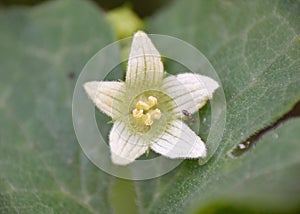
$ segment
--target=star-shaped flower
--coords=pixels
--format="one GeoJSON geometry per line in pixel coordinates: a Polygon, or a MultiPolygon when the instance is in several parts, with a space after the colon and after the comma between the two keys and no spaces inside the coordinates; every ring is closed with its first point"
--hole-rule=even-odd
{"type": "Polygon", "coordinates": [[[109,140],[112,162],[118,165],[126,165],[132,162],[150,149],[164,156],[171,158],[197,158],[206,156],[206,148],[204,143],[182,120],[184,114],[192,114],[198,111],[211,98],[213,93],[219,86],[216,81],[208,77],[196,74],[188,73],[179,74],[175,76],[164,74],[164,68],[161,60],[161,56],[148,37],[144,32],[138,31],[133,38],[127,68],[125,82],[111,81],[94,81],[85,83],[84,88],[90,98],[99,109],[106,114],[111,117],[114,123],[109,136],[109,140]]]}

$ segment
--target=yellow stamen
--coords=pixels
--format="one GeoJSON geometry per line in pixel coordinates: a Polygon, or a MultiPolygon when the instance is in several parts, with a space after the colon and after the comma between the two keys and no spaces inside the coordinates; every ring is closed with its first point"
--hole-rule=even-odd
{"type": "Polygon", "coordinates": [[[152,107],[157,104],[157,98],[153,97],[154,96],[149,96],[148,99],[148,104],[151,108],[152,107]]]}
{"type": "Polygon", "coordinates": [[[142,101],[138,101],[136,104],[136,107],[132,112],[133,117],[141,120],[141,122],[145,124],[147,126],[151,126],[153,123],[153,119],[158,120],[161,118],[161,113],[160,109],[157,108],[153,110],[152,107],[154,107],[157,103],[157,98],[153,96],[149,96],[148,99],[147,103],[142,101]]]}
{"type": "Polygon", "coordinates": [[[132,111],[134,112],[132,112],[134,117],[137,118],[141,118],[143,115],[143,110],[142,109],[138,110],[137,108],[132,111]]]}
{"type": "Polygon", "coordinates": [[[161,115],[161,111],[157,108],[156,109],[150,112],[151,116],[155,119],[157,120],[160,119],[161,115]]]}
{"type": "Polygon", "coordinates": [[[145,122],[144,120],[145,125],[150,126],[153,124],[153,119],[152,121],[151,116],[148,112],[145,116],[146,116],[145,122]]]}
{"type": "Polygon", "coordinates": [[[136,108],[139,110],[143,109],[144,110],[148,110],[152,107],[150,106],[146,103],[142,101],[138,101],[136,105],[136,108]]]}

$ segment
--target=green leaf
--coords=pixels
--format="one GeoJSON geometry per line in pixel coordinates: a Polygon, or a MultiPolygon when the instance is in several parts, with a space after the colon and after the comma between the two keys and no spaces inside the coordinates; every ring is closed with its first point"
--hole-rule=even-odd
{"type": "MultiPolygon", "coordinates": [[[[239,158],[233,159],[227,155],[234,147],[267,125],[271,124],[291,108],[300,99],[299,82],[300,78],[299,1],[196,1],[178,1],[148,21],[148,30],[152,33],[164,33],[184,39],[199,48],[210,60],[221,78],[226,96],[228,108],[226,128],[222,142],[212,159],[203,166],[199,166],[197,161],[186,161],[176,170],[160,178],[135,183],[113,178],[96,168],[82,153],[73,130],[71,114],[71,101],[75,80],[84,65],[93,54],[116,39],[106,21],[102,11],[87,1],[71,0],[61,0],[47,3],[34,8],[18,8],[0,11],[0,158],[0,213],[120,213],[129,208],[131,212],[154,213],[214,212],[222,203],[248,207],[255,211],[261,209],[283,212],[293,210],[300,201],[300,191],[297,184],[299,177],[299,119],[288,122],[268,134],[258,143],[257,147],[239,158]]],[[[208,105],[199,115],[205,115],[209,113],[208,105]]]]}
{"type": "MultiPolygon", "coordinates": [[[[194,205],[193,198],[199,198],[202,207],[207,203],[204,199],[220,193],[229,183],[220,182],[225,178],[224,171],[230,171],[239,166],[239,160],[233,160],[228,155],[234,147],[243,142],[258,131],[271,124],[292,108],[300,98],[299,86],[300,82],[300,51],[299,34],[300,30],[299,1],[203,1],[189,0],[191,1],[178,1],[170,7],[148,20],[148,32],[164,34],[178,37],[193,44],[208,57],[221,79],[227,102],[226,125],[223,139],[213,158],[205,166],[199,166],[196,161],[186,161],[175,173],[147,182],[136,182],[140,190],[140,197],[144,199],[145,212],[154,213],[182,213],[194,205]],[[150,185],[153,191],[142,191],[150,185]]],[[[261,159],[262,163],[277,150],[270,146],[261,159]]],[[[289,152],[299,152],[299,148],[292,144],[290,151],[286,151],[285,156],[290,156],[289,152]]],[[[267,166],[259,169],[265,173],[272,168],[267,166]]],[[[288,181],[289,175],[281,177],[282,182],[288,181]]],[[[241,174],[247,174],[247,168],[242,168],[241,174]]],[[[299,164],[299,159],[293,156],[294,160],[299,164]]],[[[286,193],[285,199],[293,196],[286,193]]],[[[283,205],[285,200],[281,199],[279,204],[283,205]]],[[[269,196],[269,206],[272,200],[269,196]]],[[[299,196],[294,199],[299,201],[299,196]]]]}
{"type": "Polygon", "coordinates": [[[212,178],[212,182],[205,188],[210,194],[199,192],[191,199],[191,203],[195,205],[199,208],[203,207],[211,202],[218,202],[230,204],[236,206],[247,207],[257,211],[262,210],[276,211],[276,213],[284,213],[288,210],[299,209],[300,193],[299,181],[300,177],[300,155],[299,157],[300,146],[299,142],[300,136],[299,130],[300,126],[300,119],[293,119],[283,124],[262,137],[257,143],[257,146],[244,156],[238,159],[232,159],[223,164],[222,169],[215,174],[216,178],[212,178]]]}
{"type": "Polygon", "coordinates": [[[227,131],[224,137],[233,139],[227,146],[233,146],[276,120],[291,108],[300,99],[300,92],[297,88],[300,79],[299,64],[299,57],[300,47],[299,38],[300,26],[296,24],[300,22],[299,10],[300,6],[299,1],[252,1],[248,2],[236,1],[204,1],[191,0],[183,2],[178,1],[173,6],[154,17],[148,21],[148,32],[166,34],[180,38],[194,45],[209,59],[217,72],[222,82],[226,97],[227,105],[227,131]],[[185,12],[189,11],[187,16],[185,12]]]}
{"type": "Polygon", "coordinates": [[[87,61],[99,50],[116,39],[105,19],[102,12],[94,5],[86,1],[61,0],[41,5],[32,9],[26,8],[18,8],[0,11],[0,68],[1,72],[0,85],[0,164],[1,168],[0,181],[0,213],[99,213],[99,209],[104,213],[111,213],[111,208],[109,202],[108,190],[111,177],[98,169],[84,156],[77,142],[72,124],[71,107],[72,96],[76,78],[87,61]]]}
{"type": "MultiPolygon", "coordinates": [[[[149,193],[142,196],[150,198],[151,202],[147,201],[148,205],[147,213],[195,213],[196,209],[198,213],[217,213],[219,206],[230,206],[243,209],[239,213],[245,213],[248,209],[250,213],[261,213],[261,211],[273,213],[280,213],[295,212],[299,211],[300,191],[299,185],[300,173],[300,146],[299,142],[300,136],[300,119],[295,119],[289,121],[267,134],[258,142],[256,147],[251,149],[248,153],[237,159],[233,159],[225,158],[218,160],[218,163],[210,162],[197,171],[197,164],[186,163],[179,169],[173,178],[172,182],[166,180],[158,179],[151,182],[151,188],[156,189],[155,194],[152,199],[149,193]]],[[[142,183],[144,189],[149,184],[149,181],[142,183]]]]}

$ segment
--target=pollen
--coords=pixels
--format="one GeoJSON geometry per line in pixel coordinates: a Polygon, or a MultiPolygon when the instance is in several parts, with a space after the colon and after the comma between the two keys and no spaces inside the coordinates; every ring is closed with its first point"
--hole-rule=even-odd
{"type": "Polygon", "coordinates": [[[157,120],[159,120],[161,116],[161,111],[157,108],[150,113],[153,118],[157,120]]]}
{"type": "Polygon", "coordinates": [[[153,121],[151,117],[151,114],[148,113],[145,115],[146,117],[145,121],[144,119],[144,124],[148,126],[151,126],[153,123],[153,121]]]}
{"type": "Polygon", "coordinates": [[[160,109],[156,108],[157,102],[158,104],[157,98],[153,96],[149,96],[146,102],[140,100],[136,103],[136,107],[132,112],[133,117],[137,119],[142,121],[146,126],[150,126],[153,124],[153,120],[159,120],[161,117],[161,113],[160,109]]]}
{"type": "Polygon", "coordinates": [[[137,108],[133,110],[133,116],[136,118],[141,118],[143,115],[143,109],[138,110],[137,108]]]}
{"type": "Polygon", "coordinates": [[[156,105],[157,103],[157,98],[153,96],[149,96],[148,99],[148,104],[152,106],[156,105]]]}

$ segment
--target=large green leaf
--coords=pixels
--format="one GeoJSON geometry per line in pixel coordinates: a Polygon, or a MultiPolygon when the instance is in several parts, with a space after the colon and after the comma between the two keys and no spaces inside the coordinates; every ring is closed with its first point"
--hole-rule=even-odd
{"type": "Polygon", "coordinates": [[[282,213],[299,209],[300,193],[299,183],[300,175],[300,155],[299,157],[300,146],[299,142],[300,136],[299,130],[300,126],[300,119],[295,119],[284,124],[265,135],[257,144],[256,148],[250,153],[238,159],[232,159],[224,161],[215,166],[218,170],[212,174],[207,172],[195,174],[193,180],[184,180],[186,176],[192,177],[189,173],[194,167],[185,165],[185,169],[178,172],[180,177],[163,189],[162,192],[166,192],[163,197],[157,197],[154,204],[150,206],[148,212],[159,213],[186,213],[186,211],[193,211],[198,210],[199,213],[214,213],[213,211],[218,209],[218,206],[230,206],[242,208],[241,213],[265,213],[269,212],[282,213]],[[181,200],[177,201],[176,194],[181,194],[181,200]],[[186,188],[195,190],[186,192],[186,188]],[[192,184],[197,181],[198,185],[192,184]]]}
{"type": "Polygon", "coordinates": [[[204,188],[209,193],[198,192],[190,198],[192,204],[196,204],[198,208],[206,206],[210,202],[214,202],[218,201],[249,208],[253,210],[272,210],[278,213],[284,212],[298,208],[299,210],[300,192],[299,182],[300,176],[300,155],[299,157],[300,146],[299,142],[300,136],[299,132],[300,124],[300,119],[296,119],[287,122],[264,136],[257,143],[255,149],[248,154],[238,159],[232,159],[222,164],[222,168],[210,179],[213,181],[204,188]]]}
{"type": "MultiPolygon", "coordinates": [[[[137,184],[140,188],[140,197],[144,198],[144,206],[148,212],[169,213],[182,212],[190,207],[195,199],[204,207],[208,198],[223,192],[231,184],[229,180],[243,179],[239,182],[246,182],[243,177],[235,178],[239,175],[247,175],[247,166],[241,167],[238,174],[231,173],[234,179],[229,179],[224,175],[224,171],[230,174],[232,170],[240,165],[240,160],[232,159],[228,154],[232,149],[258,131],[275,121],[291,108],[300,99],[300,47],[299,36],[300,28],[299,1],[201,1],[192,0],[178,2],[148,21],[148,32],[173,35],[191,43],[201,50],[209,59],[215,68],[221,79],[227,100],[227,118],[224,136],[217,151],[212,159],[205,166],[198,166],[197,162],[187,161],[179,168],[175,174],[147,182],[137,184]],[[153,191],[142,191],[150,185],[153,191]]],[[[299,147],[293,144],[282,156],[293,157],[290,161],[299,163],[299,159],[295,155],[291,155],[295,151],[299,152],[299,147]]],[[[264,150],[265,154],[261,156],[261,163],[268,162],[270,156],[277,150],[270,146],[264,150]]],[[[272,170],[272,166],[254,165],[250,167],[265,173],[272,170]]],[[[290,203],[283,203],[285,199],[293,196],[283,192],[280,205],[283,209],[289,207],[290,203]]],[[[299,168],[299,165],[280,178],[286,184],[290,176],[296,176],[291,173],[299,168]]],[[[291,141],[298,140],[296,135],[290,135],[291,141]]],[[[271,206],[273,200],[270,196],[267,206],[271,206]]],[[[300,201],[299,190],[294,200],[300,201]]],[[[257,149],[249,153],[254,156],[258,149],[257,149]]],[[[290,183],[289,189],[293,187],[294,183],[290,183]]],[[[254,186],[259,186],[256,182],[254,186]]],[[[257,188],[252,191],[260,190],[257,188]]]]}
{"type": "MultiPolygon", "coordinates": [[[[182,213],[186,211],[208,212],[225,203],[248,207],[254,210],[262,209],[271,210],[288,211],[296,207],[300,200],[300,191],[297,183],[299,176],[299,120],[292,121],[267,134],[256,147],[240,158],[232,159],[228,154],[232,148],[262,128],[278,119],[300,99],[300,92],[298,88],[300,76],[299,47],[299,1],[180,1],[151,19],[147,25],[150,33],[163,33],[179,37],[195,45],[209,58],[222,80],[227,100],[228,107],[226,128],[222,142],[212,159],[203,166],[199,166],[197,161],[186,161],[176,170],[160,178],[134,183],[114,178],[100,171],[85,158],[78,144],[72,127],[71,110],[71,99],[75,80],[83,66],[94,53],[115,39],[101,11],[87,1],[71,0],[59,0],[30,9],[25,8],[4,10],[0,13],[0,150],[0,213],[121,213],[128,209],[132,212],[137,212],[134,202],[134,197],[141,213],[182,213]]],[[[201,114],[210,113],[207,106],[201,114]]]]}
{"type": "Polygon", "coordinates": [[[0,180],[0,213],[97,213],[101,210],[104,214],[111,212],[107,192],[110,176],[101,171],[88,161],[81,151],[76,139],[72,124],[71,109],[72,96],[76,78],[87,60],[103,47],[116,40],[101,11],[94,5],[86,1],[61,0],[44,4],[33,9],[26,8],[3,10],[0,14],[0,69],[1,73],[0,84],[0,165],[1,169],[0,180]]]}
{"type": "Polygon", "coordinates": [[[299,99],[300,93],[297,89],[300,77],[299,66],[299,54],[300,44],[299,39],[300,28],[299,1],[232,1],[204,1],[190,0],[185,2],[179,1],[167,10],[148,21],[149,32],[169,35],[178,37],[194,45],[208,57],[221,79],[227,100],[228,110],[227,118],[228,122],[226,136],[233,139],[227,146],[233,146],[241,140],[246,139],[255,132],[276,120],[292,107],[299,99]]]}
{"type": "MultiPolygon", "coordinates": [[[[212,169],[208,167],[203,169],[204,172],[196,171],[196,164],[185,164],[177,173],[174,181],[165,186],[160,185],[166,181],[156,178],[156,182],[152,182],[151,189],[157,187],[155,193],[163,195],[154,195],[152,200],[150,196],[150,204],[145,212],[156,213],[185,213],[188,211],[193,213],[197,210],[200,213],[215,213],[220,207],[224,209],[232,206],[228,213],[297,213],[299,211],[300,191],[299,183],[300,175],[300,146],[299,142],[300,136],[300,119],[295,119],[289,121],[268,133],[260,139],[255,148],[247,154],[237,159],[225,159],[219,160],[219,163],[214,165],[212,169]],[[233,211],[240,209],[240,212],[233,211]]],[[[150,181],[143,183],[145,190],[150,181]]],[[[213,165],[209,163],[206,165],[213,165]]]]}

